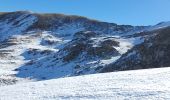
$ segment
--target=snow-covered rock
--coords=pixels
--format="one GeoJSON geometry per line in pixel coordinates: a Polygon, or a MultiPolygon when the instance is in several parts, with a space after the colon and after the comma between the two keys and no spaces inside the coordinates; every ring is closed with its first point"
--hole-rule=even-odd
{"type": "Polygon", "coordinates": [[[112,63],[109,65],[104,67],[101,72],[110,72],[120,70],[130,70],[141,69],[152,68],[165,67],[170,66],[170,33],[170,27],[165,27],[167,28],[163,28],[148,32],[150,33],[148,34],[152,34],[151,36],[146,39],[145,40],[145,41],[140,44],[136,45],[128,51],[121,56],[117,61],[112,63]]]}

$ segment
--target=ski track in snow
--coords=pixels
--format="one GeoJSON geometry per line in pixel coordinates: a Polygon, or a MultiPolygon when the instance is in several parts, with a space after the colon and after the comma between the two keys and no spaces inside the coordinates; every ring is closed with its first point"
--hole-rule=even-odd
{"type": "Polygon", "coordinates": [[[133,71],[116,72],[100,74],[88,75],[75,77],[71,77],[55,79],[46,81],[32,82],[21,84],[0,87],[0,92],[1,90],[0,96],[1,100],[63,100],[61,99],[68,100],[126,100],[169,100],[170,98],[170,68],[160,68],[156,69],[149,69],[133,71]]]}

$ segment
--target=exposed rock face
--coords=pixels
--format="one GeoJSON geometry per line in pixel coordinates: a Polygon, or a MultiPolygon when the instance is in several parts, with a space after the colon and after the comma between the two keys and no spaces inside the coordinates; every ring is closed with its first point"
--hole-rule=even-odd
{"type": "Polygon", "coordinates": [[[162,29],[159,30],[153,31],[152,32],[153,36],[152,36],[143,43],[138,45],[134,47],[122,56],[119,60],[114,63],[109,65],[102,70],[101,72],[107,72],[119,70],[127,70],[142,69],[151,68],[162,67],[166,67],[170,66],[170,27],[162,29]]]}
{"type": "Polygon", "coordinates": [[[95,38],[97,35],[97,33],[89,31],[81,32],[83,31],[76,33],[75,32],[75,37],[72,41],[65,45],[68,45],[61,51],[66,50],[66,52],[69,52],[66,54],[67,55],[63,57],[64,61],[69,61],[73,60],[79,56],[82,52],[86,53],[88,55],[85,55],[86,57],[91,58],[97,57],[102,58],[107,58],[120,55],[119,52],[112,46],[119,46],[119,43],[117,41],[111,40],[105,40],[98,43],[100,44],[96,47],[93,46],[94,42],[91,38],[95,38]]]}

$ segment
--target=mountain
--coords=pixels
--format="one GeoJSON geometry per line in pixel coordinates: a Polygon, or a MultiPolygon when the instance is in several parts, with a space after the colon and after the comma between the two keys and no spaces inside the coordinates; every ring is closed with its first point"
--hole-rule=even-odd
{"type": "Polygon", "coordinates": [[[169,22],[162,22],[156,25],[152,26],[140,26],[122,25],[118,25],[114,23],[108,23],[86,18],[81,16],[70,15],[56,14],[41,14],[25,11],[18,11],[16,12],[12,12],[0,13],[0,81],[0,85],[12,84],[22,82],[41,80],[45,80],[64,77],[73,76],[103,72],[107,72],[121,70],[138,69],[143,68],[160,67],[164,67],[169,66],[167,54],[168,46],[168,32],[162,37],[162,32],[167,29],[169,29],[169,22]],[[138,59],[140,59],[140,63],[138,63],[137,67],[133,66],[138,62],[138,59]],[[153,59],[151,59],[159,53],[161,55],[153,59]],[[155,41],[163,42],[162,46],[155,41]],[[163,58],[161,62],[157,61],[162,58],[163,58]],[[142,56],[142,59],[138,57],[138,55],[142,56]],[[150,63],[149,62],[144,58],[148,58],[150,63]],[[158,40],[160,36],[162,40],[158,40]],[[159,50],[155,52],[155,48],[159,50]],[[167,49],[162,47],[167,46],[167,49]],[[155,62],[160,63],[156,64],[155,62]],[[152,44],[152,46],[148,48],[152,44]],[[164,52],[162,55],[162,51],[164,52]]]}
{"type": "Polygon", "coordinates": [[[1,100],[55,100],[75,100],[79,99],[84,100],[123,100],[128,99],[139,100],[137,99],[144,100],[169,100],[170,98],[170,68],[160,68],[156,69],[139,70],[135,71],[127,71],[117,72],[107,73],[88,75],[83,76],[62,78],[42,81],[36,82],[31,82],[7,86],[0,87],[0,92],[1,90],[0,96],[1,100]]]}
{"type": "Polygon", "coordinates": [[[103,68],[101,72],[110,72],[118,70],[131,70],[140,69],[153,68],[166,67],[170,66],[170,61],[169,63],[170,57],[170,33],[170,27],[167,27],[163,28],[151,31],[145,33],[151,35],[149,38],[145,39],[146,40],[142,43],[133,47],[133,48],[121,56],[122,57],[115,62],[109,65],[106,66],[108,67],[103,68]]]}

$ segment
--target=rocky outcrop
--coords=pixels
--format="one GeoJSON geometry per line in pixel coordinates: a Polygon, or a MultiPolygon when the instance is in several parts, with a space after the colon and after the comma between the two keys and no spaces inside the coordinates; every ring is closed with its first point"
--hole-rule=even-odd
{"type": "Polygon", "coordinates": [[[116,62],[105,67],[101,72],[108,72],[120,70],[129,70],[140,69],[153,68],[162,67],[166,67],[170,66],[170,27],[162,29],[160,29],[155,31],[149,32],[152,33],[152,36],[145,41],[145,42],[134,47],[126,53],[117,61],[116,62]]]}
{"type": "Polygon", "coordinates": [[[89,31],[84,31],[86,32],[80,31],[82,32],[75,33],[74,39],[70,42],[61,50],[63,52],[64,50],[66,54],[63,58],[64,61],[69,61],[73,60],[83,53],[88,54],[84,56],[88,57],[89,59],[92,58],[96,58],[94,57],[101,58],[107,58],[120,55],[118,51],[113,47],[115,46],[119,46],[119,43],[116,41],[109,39],[107,39],[103,41],[99,42],[100,43],[96,46],[92,46],[95,44],[93,39],[92,41],[91,37],[92,38],[93,38],[97,36],[98,36],[97,33],[89,31]]]}

